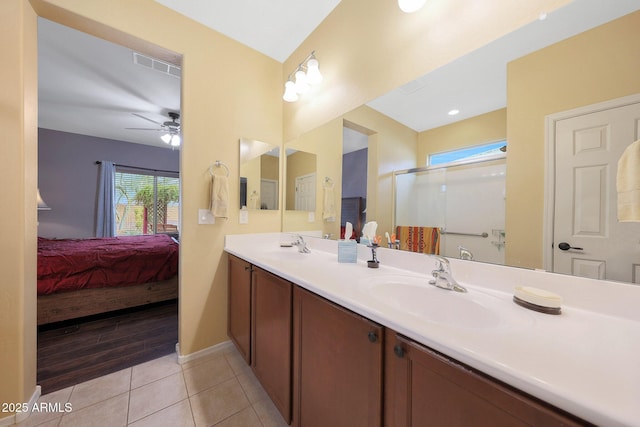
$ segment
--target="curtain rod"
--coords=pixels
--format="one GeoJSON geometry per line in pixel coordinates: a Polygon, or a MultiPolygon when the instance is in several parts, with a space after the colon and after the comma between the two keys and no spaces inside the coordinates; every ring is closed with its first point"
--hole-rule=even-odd
{"type": "MultiPolygon", "coordinates": [[[[155,172],[159,172],[172,173],[179,174],[179,171],[162,170],[147,168],[142,167],[134,166],[119,164],[115,164],[116,166],[120,166],[126,168],[142,170],[155,172]]],[[[99,161],[95,161],[95,165],[99,165],[103,162],[99,161]]]]}

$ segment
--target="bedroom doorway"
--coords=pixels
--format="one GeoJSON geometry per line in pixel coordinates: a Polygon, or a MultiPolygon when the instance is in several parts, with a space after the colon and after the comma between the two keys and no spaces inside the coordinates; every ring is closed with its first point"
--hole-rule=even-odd
{"type": "Polygon", "coordinates": [[[361,234],[362,228],[366,222],[368,162],[369,133],[359,126],[345,121],[343,127],[342,185],[341,218],[340,239],[352,237],[359,241],[361,234]],[[344,236],[346,222],[350,222],[353,227],[352,236],[344,236]]]}
{"type": "Polygon", "coordinates": [[[136,44],[136,51],[87,34],[42,18],[38,18],[38,184],[40,195],[50,209],[38,212],[38,243],[48,241],[59,245],[65,240],[94,239],[98,234],[99,172],[105,163],[113,164],[116,173],[153,179],[137,179],[129,186],[115,189],[128,203],[113,202],[116,220],[127,221],[126,231],[114,232],[124,239],[136,239],[140,233],[152,246],[160,239],[173,255],[165,261],[148,261],[159,269],[138,283],[138,278],[115,279],[103,271],[92,276],[109,277],[87,289],[38,296],[38,320],[37,381],[44,394],[175,352],[178,336],[178,289],[177,260],[179,256],[180,208],[181,92],[181,55],[128,36],[123,38],[136,44]],[[40,313],[45,312],[62,313],[62,317],[43,318],[40,313]],[[113,284],[114,296],[111,287],[102,288],[103,284],[113,284]],[[93,292],[91,297],[83,297],[85,291],[93,292]],[[175,272],[165,266],[175,264],[175,272]]]}

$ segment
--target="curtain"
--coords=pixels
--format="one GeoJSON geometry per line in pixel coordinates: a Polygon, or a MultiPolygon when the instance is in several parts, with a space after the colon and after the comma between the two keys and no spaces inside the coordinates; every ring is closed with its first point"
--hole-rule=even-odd
{"type": "Polygon", "coordinates": [[[116,235],[115,195],[115,163],[108,161],[101,161],[100,165],[99,178],[97,209],[96,232],[96,237],[112,237],[116,235]]]}

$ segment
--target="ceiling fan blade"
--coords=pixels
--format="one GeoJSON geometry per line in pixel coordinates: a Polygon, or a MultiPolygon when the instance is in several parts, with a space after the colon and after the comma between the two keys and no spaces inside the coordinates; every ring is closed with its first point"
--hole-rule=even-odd
{"type": "Polygon", "coordinates": [[[137,113],[132,113],[133,115],[148,121],[161,126],[164,126],[164,124],[162,123],[151,119],[137,113]]]}
{"type": "Polygon", "coordinates": [[[164,129],[160,129],[142,128],[124,128],[127,130],[137,130],[154,131],[159,131],[168,132],[164,129]]]}

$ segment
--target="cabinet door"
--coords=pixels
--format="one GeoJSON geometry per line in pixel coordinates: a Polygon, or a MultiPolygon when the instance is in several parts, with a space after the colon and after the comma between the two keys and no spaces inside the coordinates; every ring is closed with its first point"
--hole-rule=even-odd
{"type": "Polygon", "coordinates": [[[587,424],[525,394],[397,334],[392,331],[387,330],[385,349],[385,426],[391,427],[410,426],[482,427],[549,426],[582,426],[587,424]]]}
{"type": "Polygon", "coordinates": [[[293,425],[304,427],[338,427],[381,426],[383,337],[381,326],[325,300],[296,286],[294,293],[294,404],[293,425]]]}
{"type": "Polygon", "coordinates": [[[228,263],[228,310],[227,329],[228,335],[235,344],[237,348],[248,364],[250,363],[251,305],[251,276],[252,266],[248,262],[229,254],[228,263]]]}
{"type": "Polygon", "coordinates": [[[261,269],[255,267],[253,275],[252,305],[253,309],[252,336],[252,367],[257,377],[288,424],[291,420],[291,390],[292,308],[292,284],[287,281],[261,269]]]}

